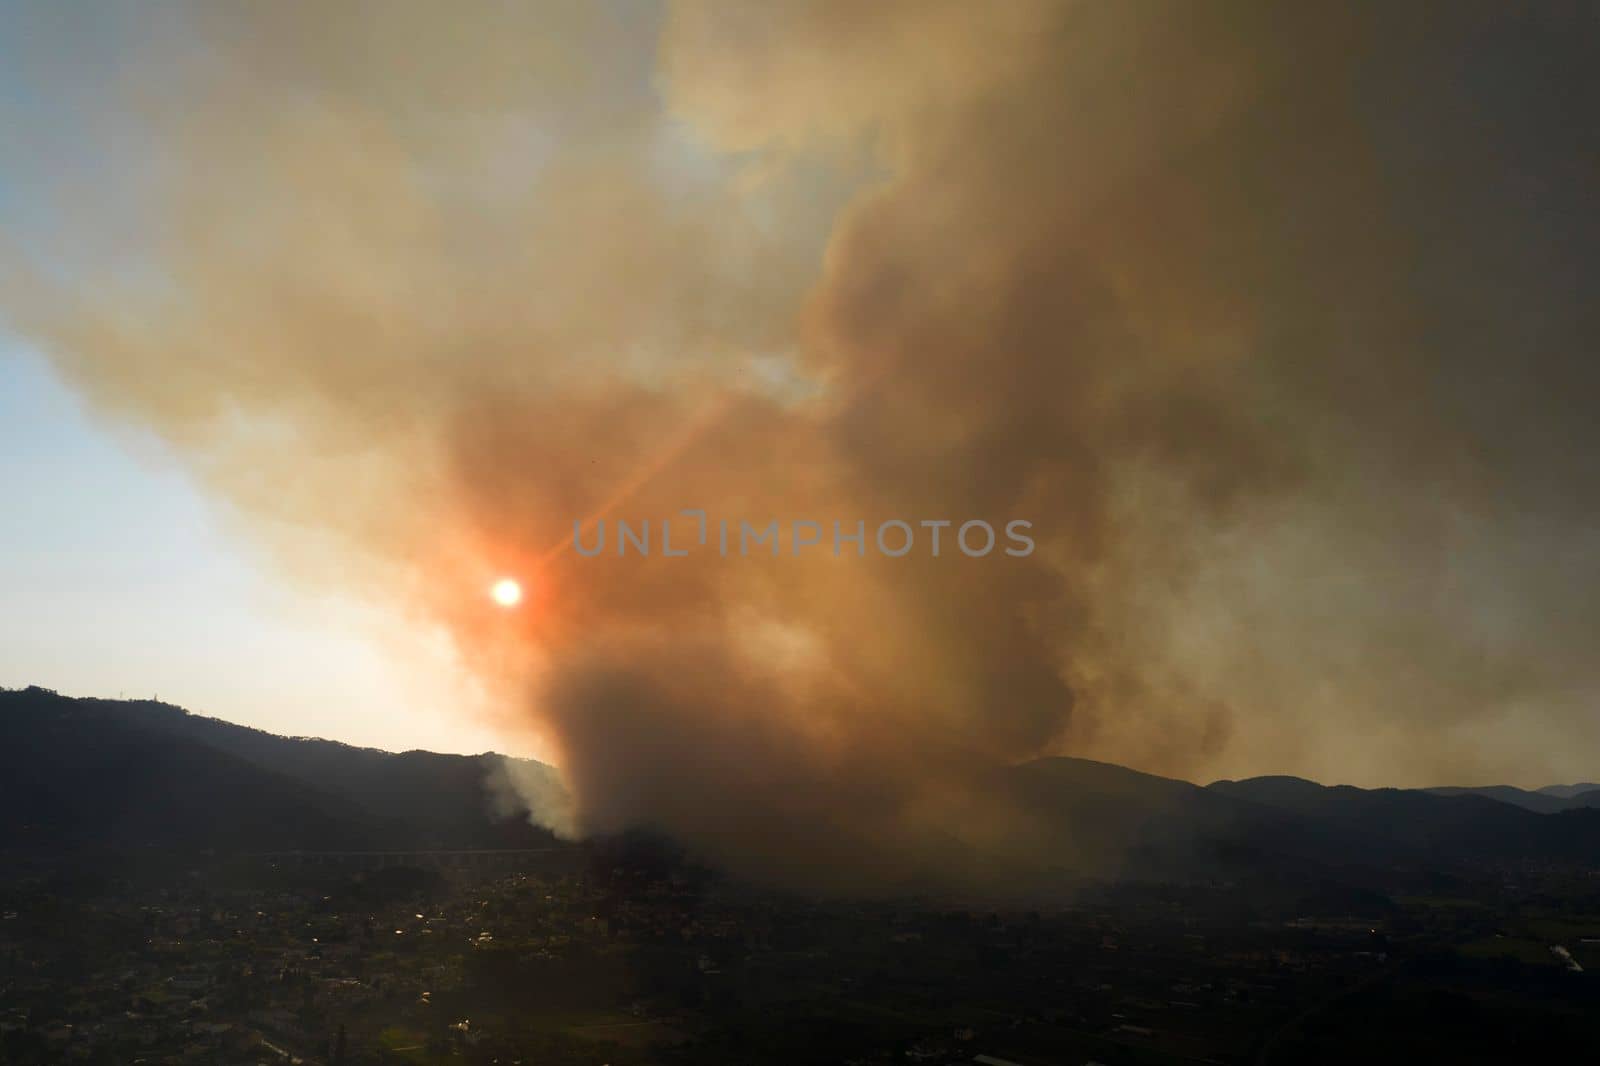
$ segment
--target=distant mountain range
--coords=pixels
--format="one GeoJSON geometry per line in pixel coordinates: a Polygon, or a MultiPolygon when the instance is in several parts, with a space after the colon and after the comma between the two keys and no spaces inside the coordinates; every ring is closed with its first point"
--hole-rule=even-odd
{"type": "Polygon", "coordinates": [[[1583,804],[1545,813],[1474,790],[1360,789],[1283,776],[1218,781],[1204,787],[1088,760],[1053,757],[1012,769],[1004,784],[1041,825],[1035,841],[1039,850],[1081,855],[1087,868],[1133,877],[1158,879],[1296,873],[1315,877],[1332,870],[1359,867],[1431,870],[1528,860],[1600,864],[1600,811],[1583,804]]]}
{"type": "Polygon", "coordinates": [[[1571,785],[1554,785],[1531,791],[1503,785],[1472,787],[1439,787],[1423,790],[1433,794],[1445,796],[1478,795],[1539,813],[1554,813],[1565,810],[1600,807],[1600,785],[1589,783],[1571,785]]]}
{"type": "Polygon", "coordinates": [[[1600,783],[1589,782],[1566,785],[1551,785],[1542,787],[1536,791],[1540,794],[1564,798],[1571,798],[1579,796],[1585,793],[1600,791],[1600,783]]]}
{"type": "MultiPolygon", "coordinates": [[[[0,848],[187,847],[245,851],[542,847],[554,839],[509,806],[495,782],[506,760],[499,755],[459,756],[416,751],[397,754],[318,739],[288,738],[194,714],[159,702],[68,698],[40,688],[0,692],[0,848]]],[[[554,773],[539,764],[518,760],[520,773],[554,773]]]]}
{"type": "MultiPolygon", "coordinates": [[[[325,740],[281,737],[153,702],[69,698],[41,688],[0,692],[0,849],[123,848],[148,846],[239,851],[546,847],[557,841],[504,802],[505,757],[383,752],[325,740]]],[[[1412,790],[1323,785],[1294,777],[1261,777],[1201,786],[1085,759],[1050,757],[997,773],[991,790],[1015,812],[1018,842],[1011,858],[1108,875],[1155,879],[1298,873],[1369,867],[1428,869],[1527,860],[1600,864],[1600,789],[1578,784],[1530,791],[1505,786],[1412,790]]],[[[557,781],[549,766],[517,760],[516,774],[557,781]]]]}

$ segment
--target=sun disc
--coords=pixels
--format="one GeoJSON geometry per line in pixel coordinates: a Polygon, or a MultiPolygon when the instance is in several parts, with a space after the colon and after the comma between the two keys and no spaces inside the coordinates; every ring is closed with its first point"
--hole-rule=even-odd
{"type": "Polygon", "coordinates": [[[501,606],[509,608],[517,605],[521,601],[523,594],[521,586],[515,579],[507,577],[496,581],[490,591],[492,599],[501,606]]]}

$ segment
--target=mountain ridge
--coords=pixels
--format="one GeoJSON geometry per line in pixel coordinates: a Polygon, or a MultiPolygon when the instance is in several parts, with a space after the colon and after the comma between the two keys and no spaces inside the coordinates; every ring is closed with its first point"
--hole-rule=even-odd
{"type": "MultiPolygon", "coordinates": [[[[533,848],[557,846],[557,839],[509,802],[503,756],[381,751],[318,738],[288,738],[155,702],[69,698],[45,689],[0,690],[0,847],[162,845],[243,850],[533,848]]],[[[1054,867],[1082,867],[1099,875],[1156,880],[1226,877],[1291,869],[1311,873],[1381,865],[1445,867],[1524,860],[1593,862],[1600,858],[1600,811],[1584,801],[1513,789],[1364,789],[1279,775],[1197,784],[1104,762],[1061,755],[994,771],[984,787],[1012,813],[1013,859],[1054,867]]],[[[523,759],[516,768],[560,785],[554,769],[523,759]]]]}
{"type": "MultiPolygon", "coordinates": [[[[492,780],[503,756],[493,753],[468,756],[420,751],[389,752],[318,738],[290,738],[191,712],[167,703],[67,697],[41,687],[0,691],[0,732],[8,749],[0,766],[10,771],[0,791],[0,803],[41,806],[49,796],[69,814],[70,839],[81,842],[112,836],[110,818],[99,833],[93,832],[93,813],[72,798],[96,799],[101,810],[166,809],[172,795],[182,795],[196,772],[211,784],[203,794],[191,797],[194,818],[213,807],[254,827],[257,814],[273,814],[257,835],[276,848],[302,840],[315,847],[368,843],[389,847],[539,847],[553,844],[552,834],[529,824],[492,780]],[[95,766],[79,765],[74,748],[100,753],[95,766]],[[330,820],[322,830],[307,822],[307,804],[330,820]],[[164,766],[171,772],[159,780],[139,768],[164,766]],[[103,777],[107,769],[133,773],[130,779],[103,777]],[[206,774],[206,768],[225,768],[231,789],[218,773],[206,774]],[[108,740],[118,752],[104,751],[108,740]]],[[[142,833],[189,842],[181,817],[165,835],[157,824],[144,826],[142,833]]],[[[14,819],[0,819],[0,841],[11,840],[14,819]]],[[[211,833],[225,844],[229,833],[211,833]]]]}

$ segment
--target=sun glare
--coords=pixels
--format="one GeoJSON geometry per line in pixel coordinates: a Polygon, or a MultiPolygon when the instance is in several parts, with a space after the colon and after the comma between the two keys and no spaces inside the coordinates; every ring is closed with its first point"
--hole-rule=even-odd
{"type": "Polygon", "coordinates": [[[498,605],[508,608],[516,606],[522,600],[523,592],[521,585],[514,579],[507,577],[496,581],[490,590],[491,597],[498,605]]]}

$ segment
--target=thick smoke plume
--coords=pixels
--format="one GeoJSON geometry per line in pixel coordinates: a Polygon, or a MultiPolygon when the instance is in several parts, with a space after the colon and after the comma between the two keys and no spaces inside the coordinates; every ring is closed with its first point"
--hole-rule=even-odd
{"type": "Polygon", "coordinates": [[[1586,289],[1597,239],[1593,18],[1485,5],[918,3],[194,5],[87,13],[75,4],[12,8],[0,32],[36,93],[0,104],[0,310],[108,417],[151,425],[309,581],[346,580],[450,629],[468,660],[563,767],[575,833],[659,824],[711,855],[780,876],[895,875],[963,843],[1002,847],[1017,814],[981,800],[991,772],[1048,753],[1085,755],[1193,777],[1284,771],[1371,784],[1582,777],[1600,754],[1595,717],[1596,326],[1586,289]],[[687,507],[734,521],[1031,520],[1033,555],[834,555],[828,543],[797,556],[580,557],[569,547],[574,519],[659,523],[687,507]],[[517,613],[498,612],[483,591],[502,572],[523,575],[530,599],[517,613]]]}

